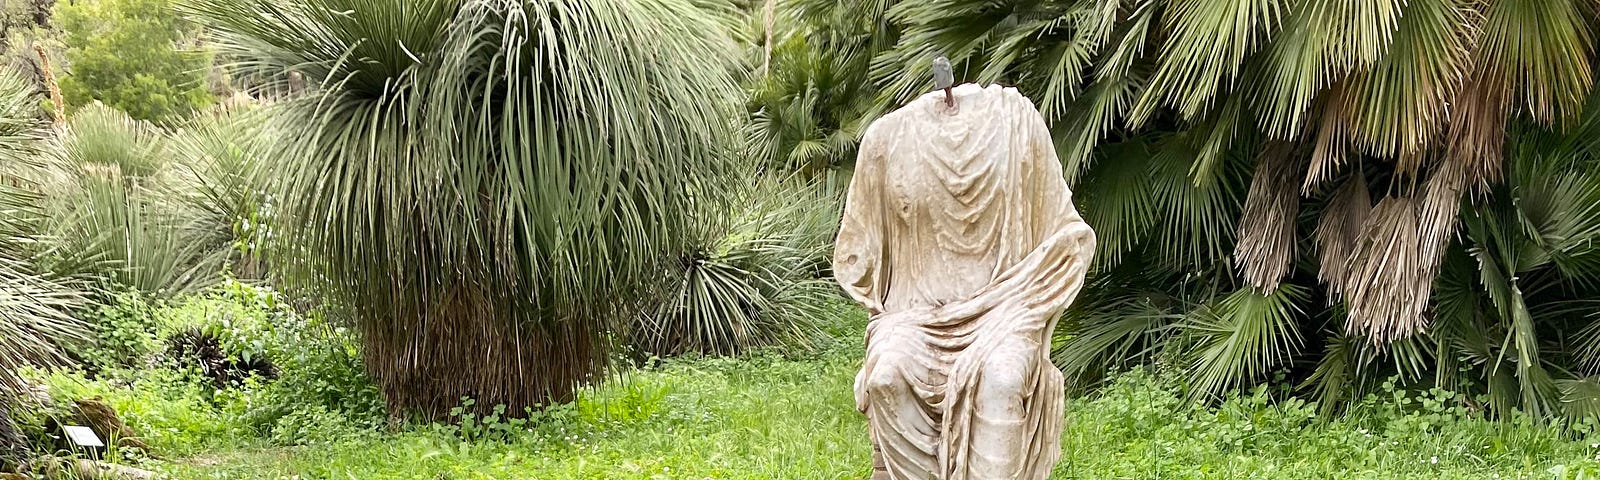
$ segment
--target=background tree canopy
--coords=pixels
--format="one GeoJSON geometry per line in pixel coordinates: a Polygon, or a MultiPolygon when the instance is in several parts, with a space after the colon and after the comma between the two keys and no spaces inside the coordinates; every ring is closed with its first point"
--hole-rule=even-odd
{"type": "Polygon", "coordinates": [[[65,36],[68,74],[60,79],[61,94],[69,104],[76,107],[99,101],[123,111],[138,120],[169,122],[181,120],[215,101],[206,84],[210,63],[209,56],[195,48],[199,29],[178,15],[169,0],[86,0],[57,3],[56,18],[65,36]]]}

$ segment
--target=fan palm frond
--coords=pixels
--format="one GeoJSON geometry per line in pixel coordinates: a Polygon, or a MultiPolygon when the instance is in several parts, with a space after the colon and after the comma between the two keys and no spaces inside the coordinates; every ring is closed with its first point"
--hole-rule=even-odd
{"type": "Polygon", "coordinates": [[[1313,233],[1318,251],[1318,279],[1326,285],[1333,294],[1342,294],[1350,274],[1349,267],[1368,215],[1371,211],[1372,204],[1365,176],[1358,171],[1347,179],[1327,203],[1313,233]]]}
{"type": "Polygon", "coordinates": [[[1405,4],[1391,43],[1369,68],[1357,71],[1341,84],[1340,101],[1348,103],[1339,109],[1348,130],[1350,144],[1369,155],[1399,159],[1398,170],[1414,174],[1423,166],[1418,162],[1424,150],[1433,145],[1446,120],[1449,103],[1460,87],[1462,78],[1470,67],[1467,45],[1474,25],[1472,12],[1460,0],[1416,0],[1405,4]]]}
{"type": "Polygon", "coordinates": [[[1150,86],[1136,103],[1130,115],[1130,123],[1136,126],[1145,124],[1158,106],[1171,106],[1183,119],[1194,120],[1202,116],[1240,78],[1247,57],[1263,47],[1278,28],[1281,17],[1287,13],[1288,5],[1277,0],[1240,0],[1232,1],[1178,0],[1169,5],[1162,18],[1167,19],[1167,39],[1161,50],[1161,62],[1150,78],[1150,86]]]}
{"type": "Polygon", "coordinates": [[[1383,59],[1398,26],[1407,17],[1400,11],[1404,2],[1392,0],[1343,1],[1339,0],[1314,0],[1293,5],[1283,19],[1281,31],[1267,47],[1268,67],[1259,80],[1260,120],[1264,131],[1274,138],[1285,140],[1297,140],[1312,109],[1312,103],[1319,93],[1340,77],[1352,71],[1366,68],[1383,59]]]}
{"type": "Polygon", "coordinates": [[[1184,333],[1196,342],[1193,352],[1186,356],[1189,363],[1191,397],[1202,398],[1220,394],[1245,382],[1260,379],[1273,370],[1287,364],[1303,345],[1298,316],[1303,315],[1297,304],[1305,302],[1307,294],[1304,288],[1290,284],[1283,284],[1271,294],[1263,294],[1249,288],[1236,291],[1203,306],[1190,313],[1180,327],[1184,333]]]}
{"type": "Polygon", "coordinates": [[[1374,341],[1380,342],[1407,337],[1427,328],[1427,310],[1433,279],[1433,263],[1422,256],[1419,223],[1420,208],[1418,199],[1405,196],[1386,198],[1378,202],[1366,219],[1360,239],[1351,255],[1350,268],[1341,288],[1349,306],[1347,332],[1365,335],[1374,341]]]}

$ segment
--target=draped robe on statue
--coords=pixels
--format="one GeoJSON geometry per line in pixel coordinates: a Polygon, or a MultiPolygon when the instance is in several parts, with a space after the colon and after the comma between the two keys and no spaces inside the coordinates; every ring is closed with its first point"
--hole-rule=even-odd
{"type": "Polygon", "coordinates": [[[1012,478],[1045,479],[1058,459],[1064,400],[1062,373],[1048,360],[1049,340],[1057,319],[1080,289],[1095,247],[1094,233],[1075,210],[1047,128],[1033,103],[1012,88],[967,84],[954,88],[955,108],[945,106],[944,92],[932,92],[874,122],[864,135],[833,258],[835,275],[848,294],[874,314],[867,329],[867,355],[854,386],[858,409],[867,414],[870,432],[889,476],[895,480],[1012,478]]]}

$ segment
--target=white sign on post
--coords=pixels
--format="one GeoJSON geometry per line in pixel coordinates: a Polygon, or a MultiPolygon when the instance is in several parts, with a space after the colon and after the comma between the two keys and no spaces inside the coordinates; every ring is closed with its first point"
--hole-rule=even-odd
{"type": "Polygon", "coordinates": [[[104,443],[95,433],[91,428],[82,426],[64,426],[63,428],[71,441],[76,445],[80,447],[105,447],[104,443]]]}

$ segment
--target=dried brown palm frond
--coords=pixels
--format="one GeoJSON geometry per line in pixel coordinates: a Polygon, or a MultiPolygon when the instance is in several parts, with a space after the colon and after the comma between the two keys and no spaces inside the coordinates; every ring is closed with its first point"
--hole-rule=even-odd
{"type": "Polygon", "coordinates": [[[1441,262],[1441,258],[1450,241],[1450,237],[1455,231],[1462,198],[1474,176],[1469,170],[1469,165],[1463,162],[1446,160],[1436,167],[1423,187],[1419,216],[1420,236],[1422,240],[1422,252],[1425,258],[1431,259],[1436,266],[1441,262]]]}
{"type": "Polygon", "coordinates": [[[1345,82],[1341,81],[1332,85],[1321,107],[1321,118],[1318,122],[1310,163],[1301,187],[1301,193],[1309,195],[1323,182],[1331,179],[1345,162],[1349,138],[1349,133],[1343,120],[1344,112],[1348,107],[1345,82]]]}
{"type": "Polygon", "coordinates": [[[1281,141],[1274,141],[1264,147],[1255,170],[1238,227],[1238,240],[1234,253],[1234,264],[1248,283],[1269,294],[1276,290],[1282,280],[1292,270],[1296,252],[1295,220],[1300,201],[1296,187],[1303,170],[1295,144],[1281,141]]]}
{"type": "Polygon", "coordinates": [[[1343,293],[1346,281],[1350,272],[1350,265],[1368,215],[1372,210],[1372,204],[1365,176],[1357,169],[1332,198],[1323,211],[1313,235],[1318,250],[1319,266],[1318,277],[1335,295],[1343,293]]]}
{"type": "Polygon", "coordinates": [[[65,109],[59,85],[55,78],[49,57],[42,45],[36,43],[33,47],[40,62],[40,67],[52,106],[51,110],[52,118],[56,124],[66,123],[65,109]]]}
{"type": "Polygon", "coordinates": [[[1469,78],[1457,97],[1455,116],[1450,124],[1446,141],[1446,165],[1454,164],[1477,191],[1498,179],[1501,167],[1508,103],[1511,99],[1507,88],[1498,79],[1482,74],[1469,78]]]}
{"type": "Polygon", "coordinates": [[[1367,218],[1345,279],[1343,296],[1348,306],[1347,332],[1366,335],[1374,343],[1387,344],[1420,331],[1427,326],[1427,310],[1437,261],[1425,257],[1419,225],[1420,202],[1412,196],[1391,196],[1379,202],[1367,218]]]}
{"type": "Polygon", "coordinates": [[[1348,185],[1336,197],[1328,212],[1319,223],[1318,238],[1322,256],[1322,269],[1318,276],[1330,284],[1330,290],[1345,299],[1349,307],[1348,332],[1366,333],[1374,343],[1386,344],[1426,329],[1434,279],[1439,271],[1443,254],[1455,230],[1463,189],[1470,177],[1468,165],[1462,162],[1440,162],[1416,194],[1386,198],[1367,216],[1347,265],[1330,256],[1339,254],[1341,234],[1348,234],[1350,218],[1338,218],[1340,213],[1331,211],[1335,206],[1358,211],[1367,202],[1365,185],[1348,185]]]}

